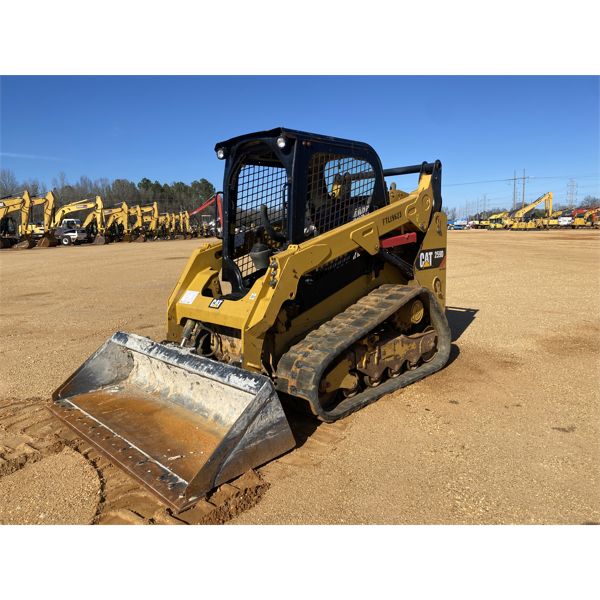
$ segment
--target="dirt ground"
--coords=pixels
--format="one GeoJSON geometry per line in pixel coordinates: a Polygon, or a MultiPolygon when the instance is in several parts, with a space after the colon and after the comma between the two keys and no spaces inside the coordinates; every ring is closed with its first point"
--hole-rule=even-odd
{"type": "MultiPolygon", "coordinates": [[[[383,399],[336,424],[307,427],[296,450],[260,469],[261,501],[242,504],[231,524],[410,523],[600,523],[600,231],[568,231],[549,232],[449,231],[448,256],[448,315],[454,342],[450,363],[441,372],[383,399]]],[[[0,522],[91,522],[90,498],[99,493],[88,469],[44,434],[54,426],[43,408],[52,391],[114,331],[123,330],[162,340],[165,332],[166,301],[197,240],[0,252],[0,507],[0,522]],[[86,496],[75,503],[65,500],[50,515],[43,505],[21,513],[19,502],[52,493],[52,484],[60,477],[61,490],[86,496]],[[23,402],[38,421],[31,425],[13,408],[23,402]]],[[[105,469],[100,476],[104,488],[122,474],[105,469]]]]}

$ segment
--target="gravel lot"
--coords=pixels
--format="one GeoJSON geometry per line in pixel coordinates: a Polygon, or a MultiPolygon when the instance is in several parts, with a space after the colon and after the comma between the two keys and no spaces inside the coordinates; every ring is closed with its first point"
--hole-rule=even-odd
{"type": "MultiPolygon", "coordinates": [[[[455,340],[451,362],[444,370],[349,417],[342,425],[320,425],[303,446],[260,470],[270,487],[259,504],[236,518],[232,523],[600,523],[600,335],[600,231],[568,231],[548,232],[460,231],[448,233],[448,316],[455,340]]],[[[197,240],[0,252],[0,398],[39,398],[41,403],[115,330],[126,330],[159,340],[164,337],[167,299],[197,240]]],[[[47,461],[62,461],[60,487],[81,499],[94,494],[93,485],[81,488],[82,472],[63,463],[68,453],[48,457],[0,480],[0,506],[12,505],[17,481],[20,494],[54,494],[58,476],[47,461]]],[[[19,513],[12,508],[10,522],[90,522],[90,503],[77,506],[62,502],[62,508],[72,506],[71,516],[58,510],[42,519],[45,510],[19,513]]]]}

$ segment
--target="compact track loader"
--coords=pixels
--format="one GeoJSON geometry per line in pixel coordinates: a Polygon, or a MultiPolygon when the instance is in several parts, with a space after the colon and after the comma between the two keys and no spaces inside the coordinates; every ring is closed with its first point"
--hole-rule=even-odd
{"type": "Polygon", "coordinates": [[[217,157],[224,160],[223,241],[198,248],[191,256],[167,303],[167,338],[162,344],[133,334],[117,332],[53,394],[53,411],[75,430],[158,495],[170,507],[181,512],[217,486],[292,449],[296,443],[281,404],[307,407],[317,418],[331,423],[387,394],[434,373],[447,363],[452,339],[445,315],[446,245],[447,220],[442,210],[440,161],[384,170],[374,149],[364,143],[280,128],[236,137],[216,145],[217,157]],[[417,188],[409,194],[386,184],[385,177],[418,174],[417,188]]]}

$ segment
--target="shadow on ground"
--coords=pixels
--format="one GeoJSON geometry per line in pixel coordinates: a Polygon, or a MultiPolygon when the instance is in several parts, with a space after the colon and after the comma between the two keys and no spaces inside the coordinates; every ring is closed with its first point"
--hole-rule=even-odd
{"type": "MultiPolygon", "coordinates": [[[[302,447],[306,442],[322,424],[316,417],[312,415],[308,409],[304,410],[297,402],[290,398],[282,399],[282,405],[287,418],[296,441],[296,447],[302,447]]],[[[472,323],[478,310],[473,308],[448,307],[446,313],[449,325],[452,332],[452,341],[454,342],[459,339],[462,334],[472,323]]],[[[456,360],[460,354],[460,350],[458,344],[452,343],[449,360],[445,366],[446,367],[456,360]]]]}
{"type": "Polygon", "coordinates": [[[468,327],[472,324],[479,309],[472,308],[450,307],[446,307],[446,315],[452,334],[452,340],[453,342],[457,341],[468,327]]]}

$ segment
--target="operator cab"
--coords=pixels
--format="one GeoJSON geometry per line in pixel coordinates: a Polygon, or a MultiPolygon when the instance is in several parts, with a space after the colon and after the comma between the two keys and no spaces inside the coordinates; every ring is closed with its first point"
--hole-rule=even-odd
{"type": "Polygon", "coordinates": [[[218,158],[225,160],[223,207],[223,256],[222,279],[231,285],[232,291],[227,298],[236,299],[244,296],[256,280],[265,274],[272,255],[286,248],[290,244],[299,244],[309,238],[320,235],[381,207],[387,203],[381,163],[372,147],[364,143],[280,128],[232,138],[215,146],[218,158]]]}

